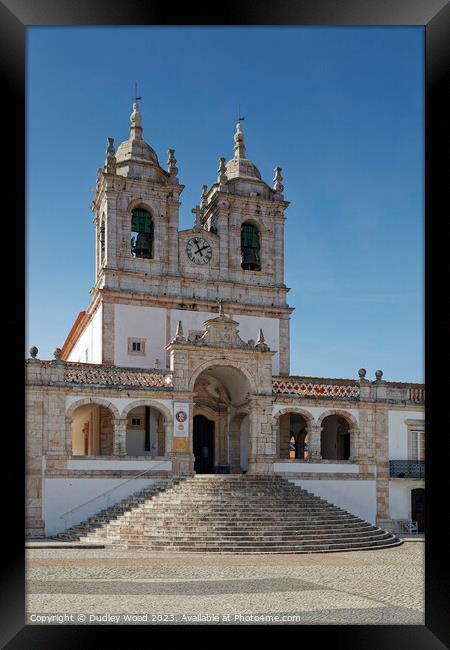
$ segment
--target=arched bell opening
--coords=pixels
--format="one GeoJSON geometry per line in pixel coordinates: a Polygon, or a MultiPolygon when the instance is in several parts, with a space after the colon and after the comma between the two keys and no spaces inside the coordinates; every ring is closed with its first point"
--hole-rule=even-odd
{"type": "Polygon", "coordinates": [[[260,253],[261,249],[260,233],[258,227],[252,223],[246,222],[241,225],[241,268],[244,270],[261,271],[261,257],[260,253]]]}
{"type": "Polygon", "coordinates": [[[131,223],[131,252],[133,257],[152,259],[154,255],[154,224],[152,216],[150,212],[143,208],[136,208],[132,210],[131,223]]]}

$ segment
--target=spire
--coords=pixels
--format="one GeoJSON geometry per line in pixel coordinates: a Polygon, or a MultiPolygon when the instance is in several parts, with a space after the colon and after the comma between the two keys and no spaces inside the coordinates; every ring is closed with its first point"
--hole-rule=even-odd
{"type": "Polygon", "coordinates": [[[282,167],[276,167],[274,171],[275,171],[274,182],[273,188],[276,194],[280,196],[281,199],[283,196],[284,187],[282,183],[283,177],[282,179],[281,172],[282,167]]]}
{"type": "Polygon", "coordinates": [[[133,104],[133,111],[130,117],[131,126],[130,127],[130,140],[142,140],[142,132],[143,130],[141,125],[142,121],[142,117],[139,111],[139,105],[136,100],[133,104]]]}
{"type": "Polygon", "coordinates": [[[244,142],[244,135],[241,129],[241,120],[244,119],[240,117],[236,125],[236,131],[234,135],[234,143],[235,141],[234,150],[234,159],[246,158],[246,150],[244,142]]]}

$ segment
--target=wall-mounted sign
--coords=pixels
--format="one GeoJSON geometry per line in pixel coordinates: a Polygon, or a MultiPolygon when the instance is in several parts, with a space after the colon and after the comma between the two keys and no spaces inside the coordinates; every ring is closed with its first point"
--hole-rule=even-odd
{"type": "Polygon", "coordinates": [[[173,437],[188,437],[189,433],[189,403],[183,402],[185,403],[174,403],[174,426],[173,437]]]}

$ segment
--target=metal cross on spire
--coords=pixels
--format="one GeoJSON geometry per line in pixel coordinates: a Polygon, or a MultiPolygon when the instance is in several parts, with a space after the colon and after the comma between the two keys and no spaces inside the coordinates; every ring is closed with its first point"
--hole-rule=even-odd
{"type": "Polygon", "coordinates": [[[131,98],[135,101],[138,101],[142,99],[141,95],[140,97],[139,95],[138,97],[137,82],[135,82],[135,96],[134,96],[131,98]]]}
{"type": "Polygon", "coordinates": [[[243,116],[241,116],[240,109],[240,104],[238,104],[238,122],[242,121],[246,118],[243,116]]]}

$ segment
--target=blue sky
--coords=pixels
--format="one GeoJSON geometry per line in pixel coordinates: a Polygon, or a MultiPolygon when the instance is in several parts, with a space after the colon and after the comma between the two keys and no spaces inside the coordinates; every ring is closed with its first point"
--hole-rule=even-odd
{"type": "Polygon", "coordinates": [[[423,184],[424,92],[424,33],[422,27],[354,28],[192,28],[108,28],[28,28],[27,78],[27,345],[38,345],[40,358],[52,358],[52,347],[61,346],[78,312],[87,308],[94,280],[95,239],[90,205],[98,167],[104,164],[107,136],[115,137],[116,146],[128,137],[134,80],[138,82],[145,139],[153,146],[165,168],[168,148],[175,148],[180,180],[186,186],[181,198],[180,229],[193,225],[192,207],[199,202],[202,184],[216,181],[219,156],[231,157],[238,103],[242,114],[248,155],[271,186],[274,166],[282,166],[286,199],[292,202],[286,213],[285,274],[289,304],[296,308],[291,321],[291,374],[331,377],[356,377],[358,368],[366,367],[370,379],[379,367],[388,381],[424,381],[424,188],[423,184]]]}

